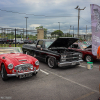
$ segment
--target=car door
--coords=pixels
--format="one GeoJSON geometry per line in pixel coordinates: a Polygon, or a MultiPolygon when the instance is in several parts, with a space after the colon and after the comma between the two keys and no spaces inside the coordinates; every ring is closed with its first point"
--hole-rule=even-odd
{"type": "Polygon", "coordinates": [[[43,56],[45,52],[44,49],[44,41],[43,40],[39,40],[37,44],[37,48],[35,54],[36,54],[36,58],[41,60],[44,61],[45,59],[43,56]]]}

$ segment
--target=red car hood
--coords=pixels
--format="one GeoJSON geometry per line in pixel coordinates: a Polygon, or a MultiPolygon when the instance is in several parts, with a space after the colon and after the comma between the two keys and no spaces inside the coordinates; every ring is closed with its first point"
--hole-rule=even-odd
{"type": "Polygon", "coordinates": [[[37,61],[37,59],[28,55],[19,53],[13,54],[15,53],[10,53],[12,54],[4,54],[1,56],[5,57],[6,61],[7,59],[8,64],[9,62],[14,64],[15,66],[19,64],[31,63],[31,64],[36,61],[37,61]]]}

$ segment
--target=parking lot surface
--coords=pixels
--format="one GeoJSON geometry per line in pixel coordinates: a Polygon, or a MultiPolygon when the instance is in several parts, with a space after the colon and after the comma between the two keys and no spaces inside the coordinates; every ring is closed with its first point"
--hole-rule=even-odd
{"type": "Polygon", "coordinates": [[[81,65],[75,67],[71,66],[66,67],[62,68],[58,68],[54,69],[49,68],[48,65],[42,62],[40,62],[40,69],[39,73],[35,76],[34,76],[27,78],[21,79],[14,77],[11,78],[7,81],[6,82],[2,81],[1,76],[0,77],[0,100],[97,100],[99,96],[99,85],[100,81],[99,77],[100,77],[99,67],[98,67],[100,63],[98,62],[94,62],[93,65],[93,69],[87,69],[87,63],[85,62],[81,63],[81,65]]]}

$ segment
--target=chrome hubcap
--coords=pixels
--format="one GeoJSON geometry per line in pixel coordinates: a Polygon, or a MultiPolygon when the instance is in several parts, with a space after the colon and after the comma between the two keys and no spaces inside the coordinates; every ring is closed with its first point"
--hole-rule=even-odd
{"type": "Polygon", "coordinates": [[[87,62],[90,62],[91,61],[91,57],[89,56],[87,56],[86,59],[87,62]]]}
{"type": "Polygon", "coordinates": [[[54,65],[54,59],[53,58],[49,58],[48,63],[50,67],[53,67],[54,65]]]}

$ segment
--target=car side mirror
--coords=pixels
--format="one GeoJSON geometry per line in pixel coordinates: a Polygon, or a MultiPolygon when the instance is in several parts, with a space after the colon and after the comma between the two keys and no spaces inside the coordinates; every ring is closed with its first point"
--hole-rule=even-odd
{"type": "Polygon", "coordinates": [[[37,45],[37,48],[40,49],[41,47],[41,45],[37,45]]]}

